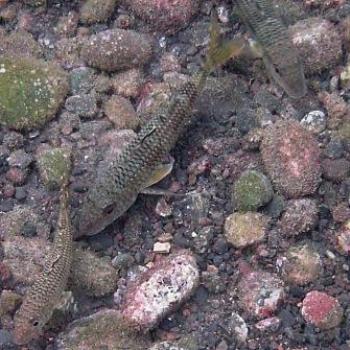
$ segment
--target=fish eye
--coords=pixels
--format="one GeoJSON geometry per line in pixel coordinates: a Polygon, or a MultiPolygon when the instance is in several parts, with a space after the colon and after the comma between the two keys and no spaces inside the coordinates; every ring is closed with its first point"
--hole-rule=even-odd
{"type": "Polygon", "coordinates": [[[105,214],[109,214],[112,213],[113,210],[115,206],[114,204],[114,203],[107,206],[103,209],[103,211],[105,214]]]}
{"type": "Polygon", "coordinates": [[[35,328],[36,327],[39,325],[39,321],[35,320],[32,322],[32,324],[35,328]]]}

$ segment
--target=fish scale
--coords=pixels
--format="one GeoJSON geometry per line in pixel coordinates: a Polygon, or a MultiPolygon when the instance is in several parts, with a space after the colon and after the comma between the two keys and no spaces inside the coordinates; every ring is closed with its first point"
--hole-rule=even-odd
{"type": "Polygon", "coordinates": [[[15,325],[14,334],[14,339],[17,344],[24,344],[41,333],[43,327],[50,319],[55,306],[60,302],[63,292],[66,286],[72,261],[72,230],[68,206],[69,199],[68,188],[63,188],[60,197],[60,207],[56,233],[52,247],[45,259],[44,267],[40,276],[29,289],[19,310],[16,314],[14,321],[15,325]]]}

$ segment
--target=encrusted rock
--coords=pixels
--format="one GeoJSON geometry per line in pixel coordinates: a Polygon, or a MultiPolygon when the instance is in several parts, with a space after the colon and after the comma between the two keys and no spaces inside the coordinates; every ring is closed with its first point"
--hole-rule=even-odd
{"type": "Polygon", "coordinates": [[[314,200],[305,198],[303,199],[291,200],[287,202],[286,208],[279,222],[278,221],[278,226],[282,232],[282,234],[289,236],[295,236],[303,232],[307,232],[315,227],[318,221],[318,208],[317,204],[314,200]]]}
{"type": "Polygon", "coordinates": [[[4,56],[0,58],[0,124],[16,129],[29,129],[42,126],[54,116],[68,91],[68,83],[66,74],[58,67],[51,63],[50,64],[32,58],[4,56]]]}
{"type": "Polygon", "coordinates": [[[348,220],[335,232],[336,248],[339,253],[347,256],[350,255],[350,221],[348,220]]]}
{"type": "Polygon", "coordinates": [[[4,289],[1,294],[0,299],[0,318],[5,315],[8,314],[13,313],[21,301],[21,296],[14,292],[13,291],[4,289]]]}
{"type": "Polygon", "coordinates": [[[350,162],[343,158],[339,159],[324,159],[321,164],[322,165],[323,173],[324,177],[329,180],[336,182],[340,182],[346,179],[350,171],[350,162]]]}
{"type": "Polygon", "coordinates": [[[106,0],[102,1],[96,0],[86,0],[80,10],[80,21],[83,23],[91,24],[99,22],[103,22],[107,20],[112,15],[117,1],[115,0],[106,0]]]}
{"type": "Polygon", "coordinates": [[[327,119],[325,114],[323,111],[315,110],[316,111],[312,111],[305,115],[301,121],[301,125],[311,132],[316,135],[322,132],[326,129],[327,123],[327,119]]]}
{"type": "Polygon", "coordinates": [[[269,221],[268,217],[260,213],[247,212],[245,213],[236,213],[232,214],[226,218],[224,229],[224,233],[228,241],[238,248],[242,248],[247,246],[258,242],[264,239],[268,226],[269,221]]]}
{"type": "Polygon", "coordinates": [[[265,175],[260,172],[253,170],[247,170],[241,175],[239,179],[235,182],[233,192],[233,203],[238,210],[243,211],[255,211],[260,207],[268,203],[272,199],[273,193],[272,186],[269,180],[265,175]]]}
{"type": "Polygon", "coordinates": [[[277,264],[279,269],[281,270],[282,275],[288,282],[297,284],[298,285],[304,285],[312,281],[316,280],[320,275],[322,271],[322,265],[320,256],[317,251],[307,244],[300,244],[302,245],[293,246],[289,248],[285,256],[278,258],[277,264]]]}
{"type": "Polygon", "coordinates": [[[321,329],[330,329],[336,327],[341,323],[343,315],[343,310],[339,303],[337,299],[323,292],[315,291],[310,291],[305,297],[303,301],[301,312],[306,321],[321,329]]]}
{"type": "Polygon", "coordinates": [[[122,309],[122,313],[123,317],[127,323],[140,329],[149,329],[154,327],[161,319],[167,315],[192,295],[198,284],[199,280],[199,273],[195,258],[187,251],[180,251],[156,262],[154,266],[140,276],[127,291],[125,297],[122,309]]]}
{"type": "Polygon", "coordinates": [[[114,92],[125,97],[137,97],[140,91],[143,80],[143,75],[140,69],[136,69],[134,68],[117,74],[113,76],[112,81],[112,85],[114,92]]]}
{"type": "Polygon", "coordinates": [[[102,309],[96,313],[73,322],[63,333],[59,334],[55,341],[55,350],[76,350],[99,349],[111,350],[140,349],[146,349],[151,346],[150,337],[145,334],[140,335],[132,331],[124,325],[122,318],[119,312],[115,310],[102,309]]]}
{"type": "Polygon", "coordinates": [[[152,46],[149,38],[145,35],[132,30],[114,29],[104,31],[90,37],[86,41],[83,45],[81,52],[81,56],[88,65],[107,71],[113,71],[131,68],[143,65],[149,60],[152,52],[152,46]]]}
{"type": "Polygon", "coordinates": [[[275,275],[264,271],[253,271],[243,276],[237,286],[239,302],[242,308],[252,315],[258,318],[262,318],[271,317],[277,309],[279,305],[283,300],[285,295],[282,281],[275,275]]]}
{"type": "Polygon", "coordinates": [[[276,188],[282,192],[285,196],[293,198],[304,196],[315,192],[321,179],[320,152],[318,145],[312,134],[306,130],[295,121],[280,121],[265,130],[265,136],[262,142],[261,149],[262,156],[265,167],[276,188]]]}
{"type": "Polygon", "coordinates": [[[138,117],[134,108],[129,100],[120,96],[114,95],[104,104],[104,110],[108,118],[114,125],[116,129],[131,129],[135,130],[139,125],[139,121],[138,117]]]}
{"type": "Polygon", "coordinates": [[[304,64],[306,73],[313,74],[332,67],[337,64],[342,55],[342,47],[341,38],[334,25],[329,21],[319,18],[312,17],[298,22],[290,28],[293,43],[298,49],[302,57],[304,64]]]}

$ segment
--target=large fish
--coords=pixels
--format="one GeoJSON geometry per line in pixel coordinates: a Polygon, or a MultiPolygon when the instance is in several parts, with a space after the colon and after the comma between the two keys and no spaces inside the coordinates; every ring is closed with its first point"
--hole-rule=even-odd
{"type": "Polygon", "coordinates": [[[19,345],[28,343],[32,339],[36,338],[40,336],[45,325],[51,317],[54,309],[61,300],[64,289],[65,290],[72,263],[72,245],[73,237],[69,209],[69,199],[68,186],[65,185],[61,190],[60,201],[60,209],[56,232],[52,248],[46,258],[44,268],[41,274],[28,291],[20,308],[16,314],[14,320],[15,327],[13,333],[15,343],[19,345]]]}
{"type": "Polygon", "coordinates": [[[78,212],[76,222],[77,236],[97,234],[123,214],[135,201],[139,193],[149,186],[157,182],[170,172],[171,168],[160,165],[161,161],[174,145],[190,120],[194,102],[205,85],[206,79],[215,66],[225,63],[229,58],[239,54],[242,47],[235,43],[219,43],[218,25],[214,16],[211,25],[211,33],[207,59],[201,71],[179,89],[172,97],[167,114],[154,116],[147,124],[143,126],[135,138],[124,148],[119,156],[107,166],[99,167],[95,181],[89,190],[81,208],[78,212]]]}
{"type": "Polygon", "coordinates": [[[238,15],[256,40],[257,44],[266,68],[269,74],[276,83],[292,98],[302,98],[307,92],[303,65],[296,49],[293,45],[292,41],[288,33],[288,29],[284,24],[277,10],[269,0],[233,0],[237,10],[238,15]]]}

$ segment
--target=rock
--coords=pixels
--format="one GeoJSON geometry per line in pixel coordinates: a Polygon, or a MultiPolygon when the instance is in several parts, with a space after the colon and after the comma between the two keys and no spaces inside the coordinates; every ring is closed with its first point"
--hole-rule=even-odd
{"type": "Polygon", "coordinates": [[[97,105],[96,96],[93,94],[80,94],[82,95],[77,95],[68,97],[66,100],[65,106],[66,110],[74,114],[84,118],[90,118],[94,117],[97,112],[97,105]]]}
{"type": "Polygon", "coordinates": [[[264,165],[268,174],[277,190],[281,191],[284,195],[291,198],[295,198],[314,193],[318,186],[321,179],[320,154],[320,150],[317,143],[312,134],[299,125],[296,121],[277,121],[274,125],[265,129],[265,136],[262,141],[261,150],[264,165]]]}
{"type": "Polygon", "coordinates": [[[24,0],[23,2],[26,4],[30,6],[37,7],[41,6],[46,5],[47,0],[24,0]]]}
{"type": "Polygon", "coordinates": [[[17,132],[11,131],[9,131],[5,133],[3,140],[3,145],[7,147],[8,149],[12,151],[20,148],[23,147],[24,143],[24,139],[23,135],[17,132]]]}
{"type": "Polygon", "coordinates": [[[12,314],[16,309],[21,302],[21,296],[14,292],[13,291],[4,289],[1,294],[0,299],[0,318],[5,315],[8,314],[12,314]]]}
{"type": "Polygon", "coordinates": [[[25,169],[29,167],[33,160],[33,156],[22,149],[12,152],[10,155],[7,159],[8,163],[11,167],[17,167],[21,169],[25,169]]]}
{"type": "Polygon", "coordinates": [[[164,254],[168,254],[169,253],[171,248],[171,244],[168,242],[156,242],[153,247],[153,252],[158,253],[164,254]]]}
{"type": "Polygon", "coordinates": [[[111,261],[108,257],[104,258],[99,258],[92,251],[75,248],[73,257],[72,270],[70,278],[70,282],[73,289],[81,294],[85,294],[89,296],[99,297],[111,294],[116,289],[118,276],[116,271],[112,265],[111,261]]]}
{"type": "Polygon", "coordinates": [[[136,130],[139,125],[139,120],[135,110],[130,101],[126,98],[116,95],[112,95],[109,100],[105,103],[104,108],[105,113],[110,121],[113,123],[116,129],[131,129],[136,130]]]}
{"type": "Polygon", "coordinates": [[[198,350],[198,346],[194,336],[189,335],[191,336],[181,338],[180,340],[176,341],[166,341],[158,342],[154,344],[149,348],[146,350],[198,350]]]}
{"type": "Polygon", "coordinates": [[[134,98],[138,96],[143,82],[143,75],[140,69],[136,69],[134,68],[114,75],[112,78],[112,86],[115,93],[121,95],[125,97],[134,97],[134,98]]]}
{"type": "Polygon", "coordinates": [[[289,28],[292,38],[292,42],[298,49],[304,63],[305,71],[308,74],[313,74],[332,67],[337,64],[342,55],[342,45],[341,38],[334,25],[330,22],[321,18],[313,17],[298,22],[289,28]]]}
{"type": "Polygon", "coordinates": [[[322,111],[316,110],[310,112],[304,116],[300,123],[301,123],[301,125],[314,134],[317,135],[324,131],[326,129],[327,123],[327,119],[325,113],[322,111]]]}
{"type": "Polygon", "coordinates": [[[0,348],[3,349],[7,349],[11,350],[14,349],[12,340],[12,336],[10,332],[6,330],[2,329],[0,329],[0,348]]]}
{"type": "Polygon", "coordinates": [[[339,253],[346,256],[350,255],[350,222],[348,219],[335,233],[335,237],[336,243],[335,247],[339,253]]]}
{"type": "Polygon", "coordinates": [[[238,314],[236,313],[232,313],[232,314],[228,316],[227,321],[228,319],[227,328],[227,329],[230,333],[233,336],[241,343],[245,343],[247,339],[249,330],[247,325],[243,318],[238,314]]]}
{"type": "Polygon", "coordinates": [[[75,35],[77,30],[78,25],[79,17],[78,13],[74,11],[70,11],[66,14],[68,15],[61,16],[58,20],[56,27],[54,28],[55,32],[62,36],[71,37],[75,35]]]}
{"type": "Polygon", "coordinates": [[[45,185],[51,190],[60,188],[70,175],[71,163],[71,153],[68,149],[60,148],[48,148],[50,149],[44,150],[37,155],[37,163],[41,179],[45,185]]]}
{"type": "Polygon", "coordinates": [[[281,271],[281,273],[285,280],[291,283],[299,285],[305,285],[309,283],[318,279],[322,272],[322,265],[321,258],[317,251],[308,244],[302,244],[290,247],[287,252],[285,256],[277,259],[277,263],[278,267],[281,271]]]}
{"type": "Polygon", "coordinates": [[[64,38],[60,40],[55,43],[55,57],[60,64],[67,69],[71,68],[75,68],[79,67],[84,66],[84,60],[80,57],[80,53],[84,42],[81,37],[78,36],[70,38],[64,38]]]}
{"type": "Polygon", "coordinates": [[[273,332],[277,331],[280,325],[281,321],[278,317],[269,317],[256,323],[255,326],[259,331],[266,332],[273,332]]]}
{"type": "Polygon", "coordinates": [[[200,2],[197,0],[166,0],[162,1],[156,0],[125,0],[124,2],[130,7],[133,13],[140,17],[155,30],[168,34],[172,34],[188,25],[190,20],[198,11],[200,2]]]}
{"type": "Polygon", "coordinates": [[[279,305],[283,300],[285,295],[282,281],[275,275],[264,271],[253,271],[243,276],[237,286],[239,303],[244,310],[253,316],[261,318],[271,317],[277,309],[279,305]]]}
{"type": "Polygon", "coordinates": [[[55,340],[55,350],[78,350],[95,349],[114,350],[137,349],[147,349],[151,344],[149,336],[145,334],[139,335],[124,326],[120,313],[115,310],[102,309],[96,313],[78,320],[69,325],[67,330],[60,334],[58,336],[55,340]]]}
{"type": "Polygon", "coordinates": [[[339,159],[324,159],[321,164],[323,170],[323,174],[325,178],[334,182],[341,182],[346,179],[349,173],[350,169],[350,162],[343,158],[339,159]]]}
{"type": "Polygon", "coordinates": [[[114,29],[100,32],[97,34],[90,37],[82,44],[81,56],[84,61],[89,65],[109,72],[113,71],[126,69],[141,66],[149,60],[152,52],[152,45],[150,39],[145,35],[132,30],[114,29]]]}
{"type": "Polygon", "coordinates": [[[27,177],[27,173],[26,170],[23,170],[17,167],[12,167],[7,171],[5,175],[6,179],[16,185],[23,185],[25,182],[27,177]]]}
{"type": "Polygon", "coordinates": [[[84,93],[88,93],[92,88],[95,77],[95,72],[93,69],[86,67],[78,67],[80,68],[73,69],[70,74],[70,82],[71,94],[76,95],[84,93]]]}
{"type": "Polygon", "coordinates": [[[337,299],[323,292],[315,291],[310,291],[305,297],[303,301],[302,306],[301,312],[307,323],[309,323],[321,329],[325,330],[330,329],[336,327],[341,323],[343,315],[343,310],[339,303],[337,299]]]}
{"type": "Polygon", "coordinates": [[[260,172],[253,170],[247,170],[241,175],[239,179],[235,182],[233,190],[233,203],[236,208],[240,211],[255,211],[260,207],[268,203],[272,199],[273,193],[272,186],[269,180],[265,175],[260,172]]]}
{"type": "Polygon", "coordinates": [[[26,129],[30,129],[43,126],[48,120],[52,119],[57,111],[68,91],[67,75],[58,67],[51,63],[50,64],[32,58],[4,56],[0,58],[0,124],[19,130],[26,129]]]}
{"type": "Polygon", "coordinates": [[[319,220],[318,215],[318,208],[317,203],[312,199],[308,199],[307,198],[303,199],[291,200],[287,202],[286,208],[279,222],[278,221],[278,226],[283,234],[289,236],[295,236],[301,233],[307,232],[311,230],[315,227],[319,220]]]}
{"type": "Polygon", "coordinates": [[[108,20],[111,16],[113,14],[116,3],[116,0],[107,0],[103,1],[95,0],[86,0],[82,6],[80,10],[80,22],[88,24],[93,24],[99,22],[104,22],[108,20]]]}
{"type": "Polygon", "coordinates": [[[331,208],[333,219],[336,223],[343,223],[348,220],[350,219],[350,209],[348,203],[344,202],[341,202],[335,206],[331,208]]]}
{"type": "Polygon", "coordinates": [[[122,315],[128,325],[136,327],[140,329],[150,329],[157,325],[160,320],[171,312],[192,295],[198,284],[199,280],[199,271],[194,257],[188,251],[180,251],[156,262],[154,266],[140,276],[126,292],[125,298],[122,308],[122,315]]]}
{"type": "Polygon", "coordinates": [[[226,218],[224,229],[224,233],[228,241],[232,244],[237,248],[242,248],[252,244],[254,244],[263,240],[265,236],[268,226],[269,221],[268,217],[260,213],[246,212],[248,213],[236,213],[232,214],[226,218]]]}

